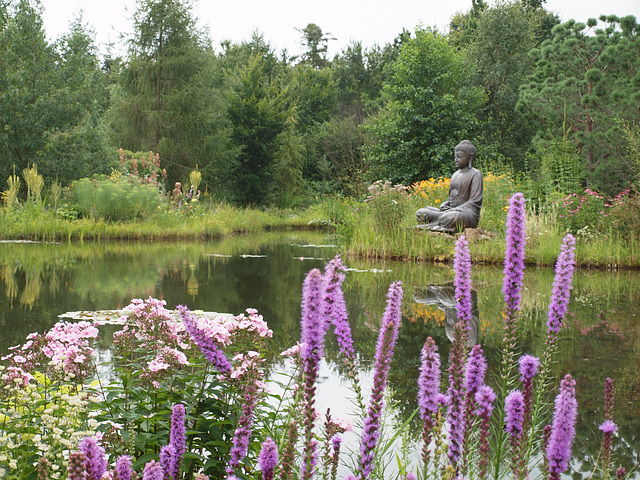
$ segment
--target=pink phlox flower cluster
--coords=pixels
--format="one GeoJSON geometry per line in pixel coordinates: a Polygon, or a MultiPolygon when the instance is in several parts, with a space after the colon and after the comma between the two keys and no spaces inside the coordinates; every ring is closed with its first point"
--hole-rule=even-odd
{"type": "Polygon", "coordinates": [[[272,330],[268,328],[267,324],[264,320],[262,315],[259,315],[256,309],[249,308],[245,310],[249,316],[247,317],[243,314],[234,317],[233,321],[229,327],[231,332],[238,330],[245,330],[249,332],[255,332],[260,338],[271,338],[273,334],[272,330]]]}
{"type": "Polygon", "coordinates": [[[196,328],[209,338],[214,340],[222,346],[227,346],[232,343],[231,332],[234,327],[232,326],[232,322],[227,321],[224,316],[219,316],[212,318],[201,316],[195,316],[195,324],[196,328]]]}
{"type": "Polygon", "coordinates": [[[281,356],[292,357],[299,357],[301,352],[304,347],[305,344],[298,341],[295,345],[287,349],[280,354],[281,356]]]}
{"type": "Polygon", "coordinates": [[[25,371],[32,371],[39,367],[48,368],[49,364],[56,368],[61,368],[64,374],[84,378],[93,372],[92,359],[96,352],[92,345],[98,338],[98,328],[87,322],[72,323],[68,322],[59,322],[43,335],[35,333],[29,335],[26,343],[20,347],[11,347],[12,353],[2,358],[17,366],[21,366],[25,371]]]}
{"type": "Polygon", "coordinates": [[[2,381],[5,385],[11,385],[18,388],[25,389],[30,383],[34,378],[31,374],[25,371],[21,367],[13,366],[8,366],[3,373],[1,377],[2,381]]]}
{"type": "Polygon", "coordinates": [[[234,367],[229,377],[236,380],[247,380],[255,382],[261,382],[263,378],[262,370],[258,367],[264,360],[258,352],[253,351],[249,351],[245,353],[239,353],[232,358],[232,362],[234,363],[234,367]]]}

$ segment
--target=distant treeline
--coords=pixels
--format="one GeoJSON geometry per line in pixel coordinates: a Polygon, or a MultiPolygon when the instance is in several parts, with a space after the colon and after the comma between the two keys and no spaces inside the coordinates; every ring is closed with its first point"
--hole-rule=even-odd
{"type": "Polygon", "coordinates": [[[98,55],[93,31],[78,17],[65,34],[50,44],[43,29],[41,5],[38,0],[0,1],[0,191],[6,189],[7,178],[36,163],[48,186],[55,181],[67,186],[79,178],[109,174],[119,163],[119,150],[158,153],[169,190],[196,168],[202,173],[201,191],[237,205],[299,206],[326,193],[362,197],[369,183],[379,179],[406,184],[452,174],[452,148],[465,137],[478,145],[479,169],[534,179],[542,192],[570,193],[588,186],[611,196],[636,184],[640,178],[640,27],[633,16],[561,21],[538,0],[499,2],[493,7],[481,0],[472,0],[469,11],[455,14],[446,33],[423,27],[401,31],[392,42],[367,48],[355,40],[332,59],[327,54],[332,35],[313,23],[299,29],[304,52],[299,58],[273,49],[259,33],[237,44],[227,40],[216,50],[205,32],[199,30],[189,0],[137,0],[132,32],[124,32],[129,50],[125,56],[98,55]]]}

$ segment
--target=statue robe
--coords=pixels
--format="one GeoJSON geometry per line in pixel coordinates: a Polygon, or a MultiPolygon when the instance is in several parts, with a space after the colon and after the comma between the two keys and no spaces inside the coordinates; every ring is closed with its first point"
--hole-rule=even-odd
{"type": "Polygon", "coordinates": [[[448,199],[438,208],[428,206],[417,211],[416,218],[420,227],[432,230],[448,232],[454,232],[467,228],[477,228],[479,221],[483,195],[483,181],[482,174],[477,169],[471,167],[455,171],[451,179],[448,199]]]}

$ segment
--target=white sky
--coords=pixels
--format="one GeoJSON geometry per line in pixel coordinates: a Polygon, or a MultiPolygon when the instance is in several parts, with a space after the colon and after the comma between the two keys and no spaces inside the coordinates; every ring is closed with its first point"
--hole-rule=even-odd
{"type": "MultiPolygon", "coordinates": [[[[450,19],[455,13],[468,11],[471,7],[472,0],[325,0],[317,2],[306,0],[245,0],[233,1],[195,0],[194,13],[201,26],[208,26],[213,45],[217,47],[220,41],[227,39],[235,43],[250,39],[252,32],[259,31],[278,54],[285,47],[290,55],[300,53],[300,34],[295,28],[303,28],[310,23],[315,23],[325,32],[331,33],[337,40],[329,42],[329,57],[338,53],[353,40],[361,41],[363,46],[382,45],[393,40],[404,28],[412,32],[417,25],[432,26],[443,32],[447,29],[450,19]]],[[[50,39],[54,39],[67,31],[70,21],[82,9],[84,21],[96,32],[99,51],[105,53],[105,45],[110,42],[117,43],[122,34],[129,34],[131,27],[131,17],[135,7],[135,0],[40,0],[44,8],[43,16],[45,28],[50,39]]],[[[573,18],[578,21],[585,21],[590,17],[598,17],[602,14],[633,15],[640,20],[640,0],[547,0],[545,8],[558,14],[563,21],[573,18]]]]}

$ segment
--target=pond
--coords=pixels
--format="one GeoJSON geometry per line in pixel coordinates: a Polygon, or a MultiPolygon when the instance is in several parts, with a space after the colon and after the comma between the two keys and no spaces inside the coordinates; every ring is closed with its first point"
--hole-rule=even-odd
{"type": "MultiPolygon", "coordinates": [[[[220,241],[203,243],[0,244],[0,353],[12,345],[23,344],[28,333],[49,329],[66,311],[122,309],[133,298],[154,297],[164,299],[171,310],[181,303],[195,309],[238,314],[250,307],[258,309],[274,332],[269,353],[269,367],[272,374],[286,368],[279,354],[299,340],[300,302],[303,278],[311,268],[320,268],[340,250],[327,235],[311,232],[272,233],[230,237],[220,241]]],[[[624,466],[638,480],[640,474],[635,468],[640,462],[640,273],[635,271],[610,272],[579,269],[575,278],[567,324],[561,335],[556,375],[572,374],[576,380],[580,415],[574,452],[573,477],[589,477],[600,449],[604,383],[608,376],[615,381],[616,397],[615,421],[619,426],[611,463],[624,466]]],[[[401,280],[404,286],[403,321],[390,376],[391,394],[396,420],[402,422],[415,410],[420,349],[428,335],[436,341],[445,365],[449,350],[452,266],[445,265],[392,262],[346,258],[347,272],[344,289],[360,369],[367,389],[387,288],[392,281],[401,280]]],[[[502,270],[500,266],[474,266],[472,280],[478,313],[474,334],[494,370],[498,367],[502,335],[502,270]]],[[[525,353],[540,354],[544,345],[546,316],[554,273],[550,268],[527,268],[525,275],[520,345],[525,353]]],[[[350,403],[337,393],[346,387],[337,368],[338,346],[330,335],[321,376],[319,404],[339,415],[350,410],[350,403]]],[[[105,325],[102,332],[104,350],[109,348],[114,327],[105,325]]]]}

